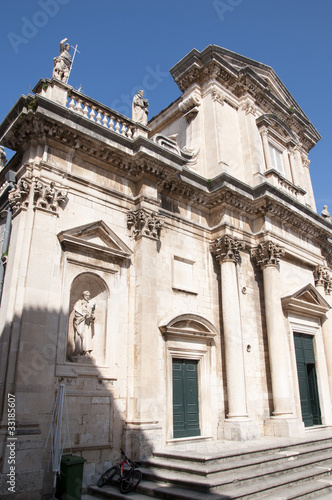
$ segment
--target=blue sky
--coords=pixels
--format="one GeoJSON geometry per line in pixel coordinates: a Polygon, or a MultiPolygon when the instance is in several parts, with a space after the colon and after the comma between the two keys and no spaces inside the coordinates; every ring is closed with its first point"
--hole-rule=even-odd
{"type": "Polygon", "coordinates": [[[332,77],[332,2],[326,0],[196,0],[125,0],[12,0],[1,4],[1,83],[0,122],[22,94],[27,95],[41,78],[52,77],[53,58],[59,54],[59,41],[66,36],[72,46],[79,45],[69,83],[89,96],[131,117],[130,101],[137,88],[143,88],[150,104],[149,108],[150,118],[177,98],[181,94],[168,70],[192,49],[203,50],[208,44],[215,44],[266,64],[273,68],[322,136],[322,139],[310,153],[310,167],[318,213],[326,203],[332,212],[332,180],[330,151],[332,139],[332,100],[330,96],[332,77]]]}

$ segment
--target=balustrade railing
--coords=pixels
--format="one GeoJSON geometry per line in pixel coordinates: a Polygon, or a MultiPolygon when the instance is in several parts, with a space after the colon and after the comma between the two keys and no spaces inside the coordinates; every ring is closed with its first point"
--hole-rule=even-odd
{"type": "Polygon", "coordinates": [[[61,105],[97,124],[98,124],[126,138],[132,139],[139,135],[147,137],[149,129],[140,123],[134,121],[115,111],[74,89],[69,85],[54,79],[41,79],[33,90],[33,92],[56,102],[61,105]]]}
{"type": "Polygon", "coordinates": [[[68,98],[67,107],[74,112],[79,114],[94,122],[103,126],[106,128],[130,139],[136,136],[138,129],[144,127],[140,127],[140,124],[134,122],[129,119],[94,100],[74,90],[70,90],[68,93],[68,98]]]}

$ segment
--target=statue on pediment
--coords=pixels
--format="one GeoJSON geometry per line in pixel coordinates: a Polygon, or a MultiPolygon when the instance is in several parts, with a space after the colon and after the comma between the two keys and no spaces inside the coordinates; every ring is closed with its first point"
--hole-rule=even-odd
{"type": "Polygon", "coordinates": [[[148,100],[143,98],[144,91],[143,90],[139,90],[135,96],[134,96],[132,104],[132,120],[147,126],[148,120],[148,104],[149,106],[148,100]]]}
{"type": "Polygon", "coordinates": [[[54,58],[54,67],[52,77],[66,83],[69,77],[71,66],[72,65],[71,56],[69,52],[70,48],[67,37],[60,42],[60,55],[54,58]]]}

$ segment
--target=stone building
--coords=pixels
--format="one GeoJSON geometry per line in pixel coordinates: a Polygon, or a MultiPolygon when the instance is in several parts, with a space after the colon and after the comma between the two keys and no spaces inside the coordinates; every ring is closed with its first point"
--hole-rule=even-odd
{"type": "Polygon", "coordinates": [[[8,453],[7,410],[8,394],[15,395],[17,491],[25,491],[24,498],[51,490],[51,474],[46,472],[49,452],[45,445],[59,383],[66,386],[68,417],[72,451],[85,457],[85,482],[92,482],[119,453],[120,446],[134,457],[144,457],[177,442],[196,440],[252,440],[265,436],[303,436],[308,427],[332,425],[331,402],[332,380],[332,338],[331,297],[332,227],[327,209],[318,215],[310,179],[308,153],[321,137],[271,67],[211,45],[201,52],[194,49],[170,70],[183,95],[145,125],[124,116],[81,93],[57,77],[39,81],[31,95],[21,96],[0,126],[0,143],[18,153],[1,169],[1,235],[10,233],[10,244],[2,251],[1,346],[1,421],[2,487],[7,493],[8,453]]]}

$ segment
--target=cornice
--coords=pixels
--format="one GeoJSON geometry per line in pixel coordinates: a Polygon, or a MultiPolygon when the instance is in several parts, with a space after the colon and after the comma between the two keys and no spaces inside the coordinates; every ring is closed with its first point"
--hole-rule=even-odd
{"type": "Polygon", "coordinates": [[[32,140],[44,144],[48,142],[68,151],[75,151],[90,158],[94,158],[119,175],[135,181],[147,176],[155,182],[159,192],[163,192],[190,205],[194,205],[208,213],[214,210],[231,210],[252,219],[262,216],[270,216],[301,234],[317,240],[321,245],[327,260],[332,261],[332,247],[328,241],[332,234],[332,225],[310,209],[276,188],[267,182],[253,188],[224,173],[210,181],[185,168],[187,161],[184,157],[151,140],[140,136],[133,140],[115,133],[95,123],[88,125],[86,118],[78,115],[65,108],[39,96],[37,101],[31,101],[31,97],[19,100],[20,114],[11,114],[12,122],[6,118],[0,128],[0,132],[5,135],[3,143],[13,149],[24,149],[32,140]],[[61,108],[61,115],[57,114],[61,108]]]}

